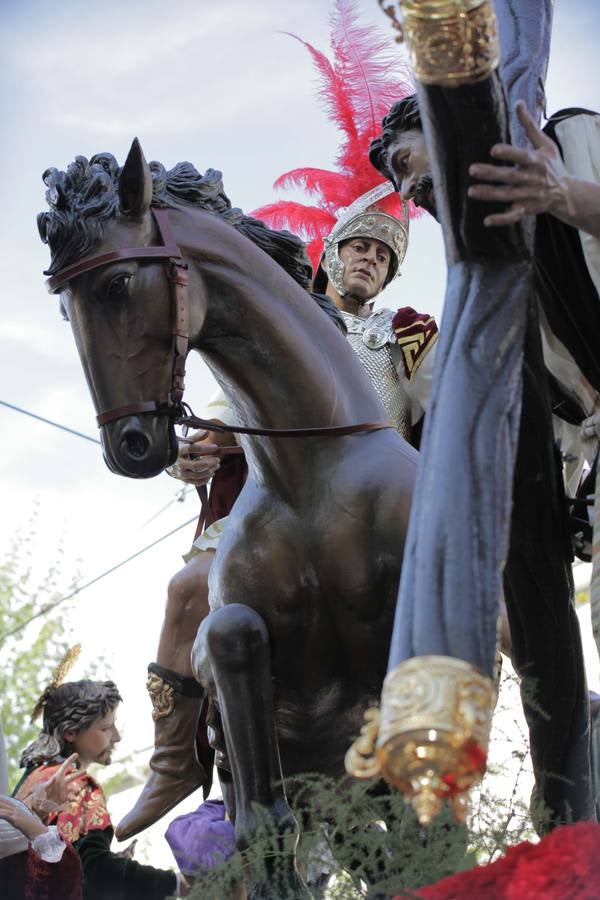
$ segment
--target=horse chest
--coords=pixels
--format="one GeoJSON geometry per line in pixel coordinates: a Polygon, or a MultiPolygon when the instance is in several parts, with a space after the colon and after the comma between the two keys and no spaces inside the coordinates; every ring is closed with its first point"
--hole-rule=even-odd
{"type": "Polygon", "coordinates": [[[398,454],[397,435],[380,438],[390,445],[389,460],[383,460],[386,477],[383,485],[381,460],[345,457],[329,468],[326,474],[301,495],[301,505],[292,506],[255,484],[247,484],[235,506],[211,573],[211,606],[237,602],[245,603],[260,613],[279,646],[289,646],[297,657],[300,650],[314,644],[321,647],[375,642],[379,654],[391,631],[407,517],[398,514],[400,509],[408,509],[409,493],[395,474],[406,469],[406,460],[398,454]]]}
{"type": "Polygon", "coordinates": [[[286,643],[289,638],[298,647],[304,642],[343,642],[349,634],[354,643],[358,631],[364,630],[365,639],[372,633],[390,629],[399,575],[398,554],[385,549],[386,543],[373,534],[365,535],[360,521],[339,515],[322,522],[318,516],[299,522],[290,522],[286,516],[276,517],[258,528],[245,522],[217,560],[213,590],[213,606],[242,601],[262,615],[272,633],[286,643]]]}

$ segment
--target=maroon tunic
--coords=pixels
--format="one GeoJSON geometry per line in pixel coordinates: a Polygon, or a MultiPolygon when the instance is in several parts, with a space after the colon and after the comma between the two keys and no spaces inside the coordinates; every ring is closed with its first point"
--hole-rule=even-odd
{"type": "Polygon", "coordinates": [[[244,455],[240,454],[224,456],[221,458],[220,467],[212,478],[210,490],[206,501],[206,488],[197,488],[203,507],[203,511],[200,516],[196,530],[194,540],[209,526],[214,522],[228,515],[244,484],[247,476],[247,467],[244,455]]]}
{"type": "Polygon", "coordinates": [[[78,854],[70,844],[66,844],[61,861],[54,863],[46,862],[30,848],[21,853],[0,859],[0,880],[2,900],[82,900],[82,883],[83,877],[81,861],[78,854]]]}

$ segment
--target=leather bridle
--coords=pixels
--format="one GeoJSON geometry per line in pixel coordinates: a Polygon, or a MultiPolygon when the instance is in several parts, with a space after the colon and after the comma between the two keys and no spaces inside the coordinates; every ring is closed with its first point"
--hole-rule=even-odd
{"type": "Polygon", "coordinates": [[[156,413],[171,417],[175,424],[208,429],[209,431],[275,437],[313,437],[336,436],[375,431],[395,427],[389,422],[361,423],[356,425],[286,429],[262,429],[238,426],[219,426],[215,422],[196,417],[183,401],[186,358],[189,344],[188,266],[175,239],[166,209],[151,206],[151,211],[157,225],[162,244],[141,247],[117,249],[93,256],[63,268],[46,280],[46,285],[49,293],[57,293],[71,280],[85,273],[117,261],[157,259],[165,261],[167,279],[171,286],[174,310],[173,319],[173,364],[170,390],[156,399],[135,402],[101,412],[96,417],[99,428],[118,419],[142,413],[156,413]]]}
{"type": "Polygon", "coordinates": [[[165,261],[167,278],[171,286],[174,303],[173,330],[173,364],[170,390],[156,399],[140,401],[103,411],[97,415],[97,423],[100,427],[117,419],[141,413],[161,413],[176,419],[184,412],[182,401],[184,390],[185,364],[188,348],[189,329],[188,278],[188,267],[174,237],[166,208],[151,207],[151,211],[158,227],[162,245],[117,249],[93,256],[66,267],[49,278],[46,283],[49,293],[56,293],[75,277],[117,261],[148,259],[161,259],[165,261]]]}

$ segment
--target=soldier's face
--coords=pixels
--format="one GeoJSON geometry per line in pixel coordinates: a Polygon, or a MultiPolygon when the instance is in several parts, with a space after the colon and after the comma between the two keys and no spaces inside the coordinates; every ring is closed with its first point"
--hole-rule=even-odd
{"type": "Polygon", "coordinates": [[[391,252],[388,246],[379,240],[362,237],[356,237],[340,243],[338,251],[340,258],[344,264],[343,283],[345,290],[353,296],[363,301],[367,301],[378,295],[382,289],[389,270],[391,259],[391,252]]]}
{"type": "Polygon", "coordinates": [[[412,129],[398,134],[387,150],[388,165],[394,175],[398,191],[404,200],[412,199],[416,205],[422,207],[435,216],[435,200],[427,150],[423,133],[420,129],[412,129]]]}

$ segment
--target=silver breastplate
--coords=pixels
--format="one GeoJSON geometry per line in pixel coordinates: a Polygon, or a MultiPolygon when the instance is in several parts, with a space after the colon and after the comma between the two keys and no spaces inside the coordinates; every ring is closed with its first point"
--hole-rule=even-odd
{"type": "Polygon", "coordinates": [[[391,325],[393,313],[389,310],[379,310],[364,320],[346,312],[341,312],[348,330],[347,340],[358,357],[385,409],[387,417],[391,420],[402,437],[409,440],[411,432],[411,406],[410,399],[398,375],[391,348],[395,340],[391,325]]]}

